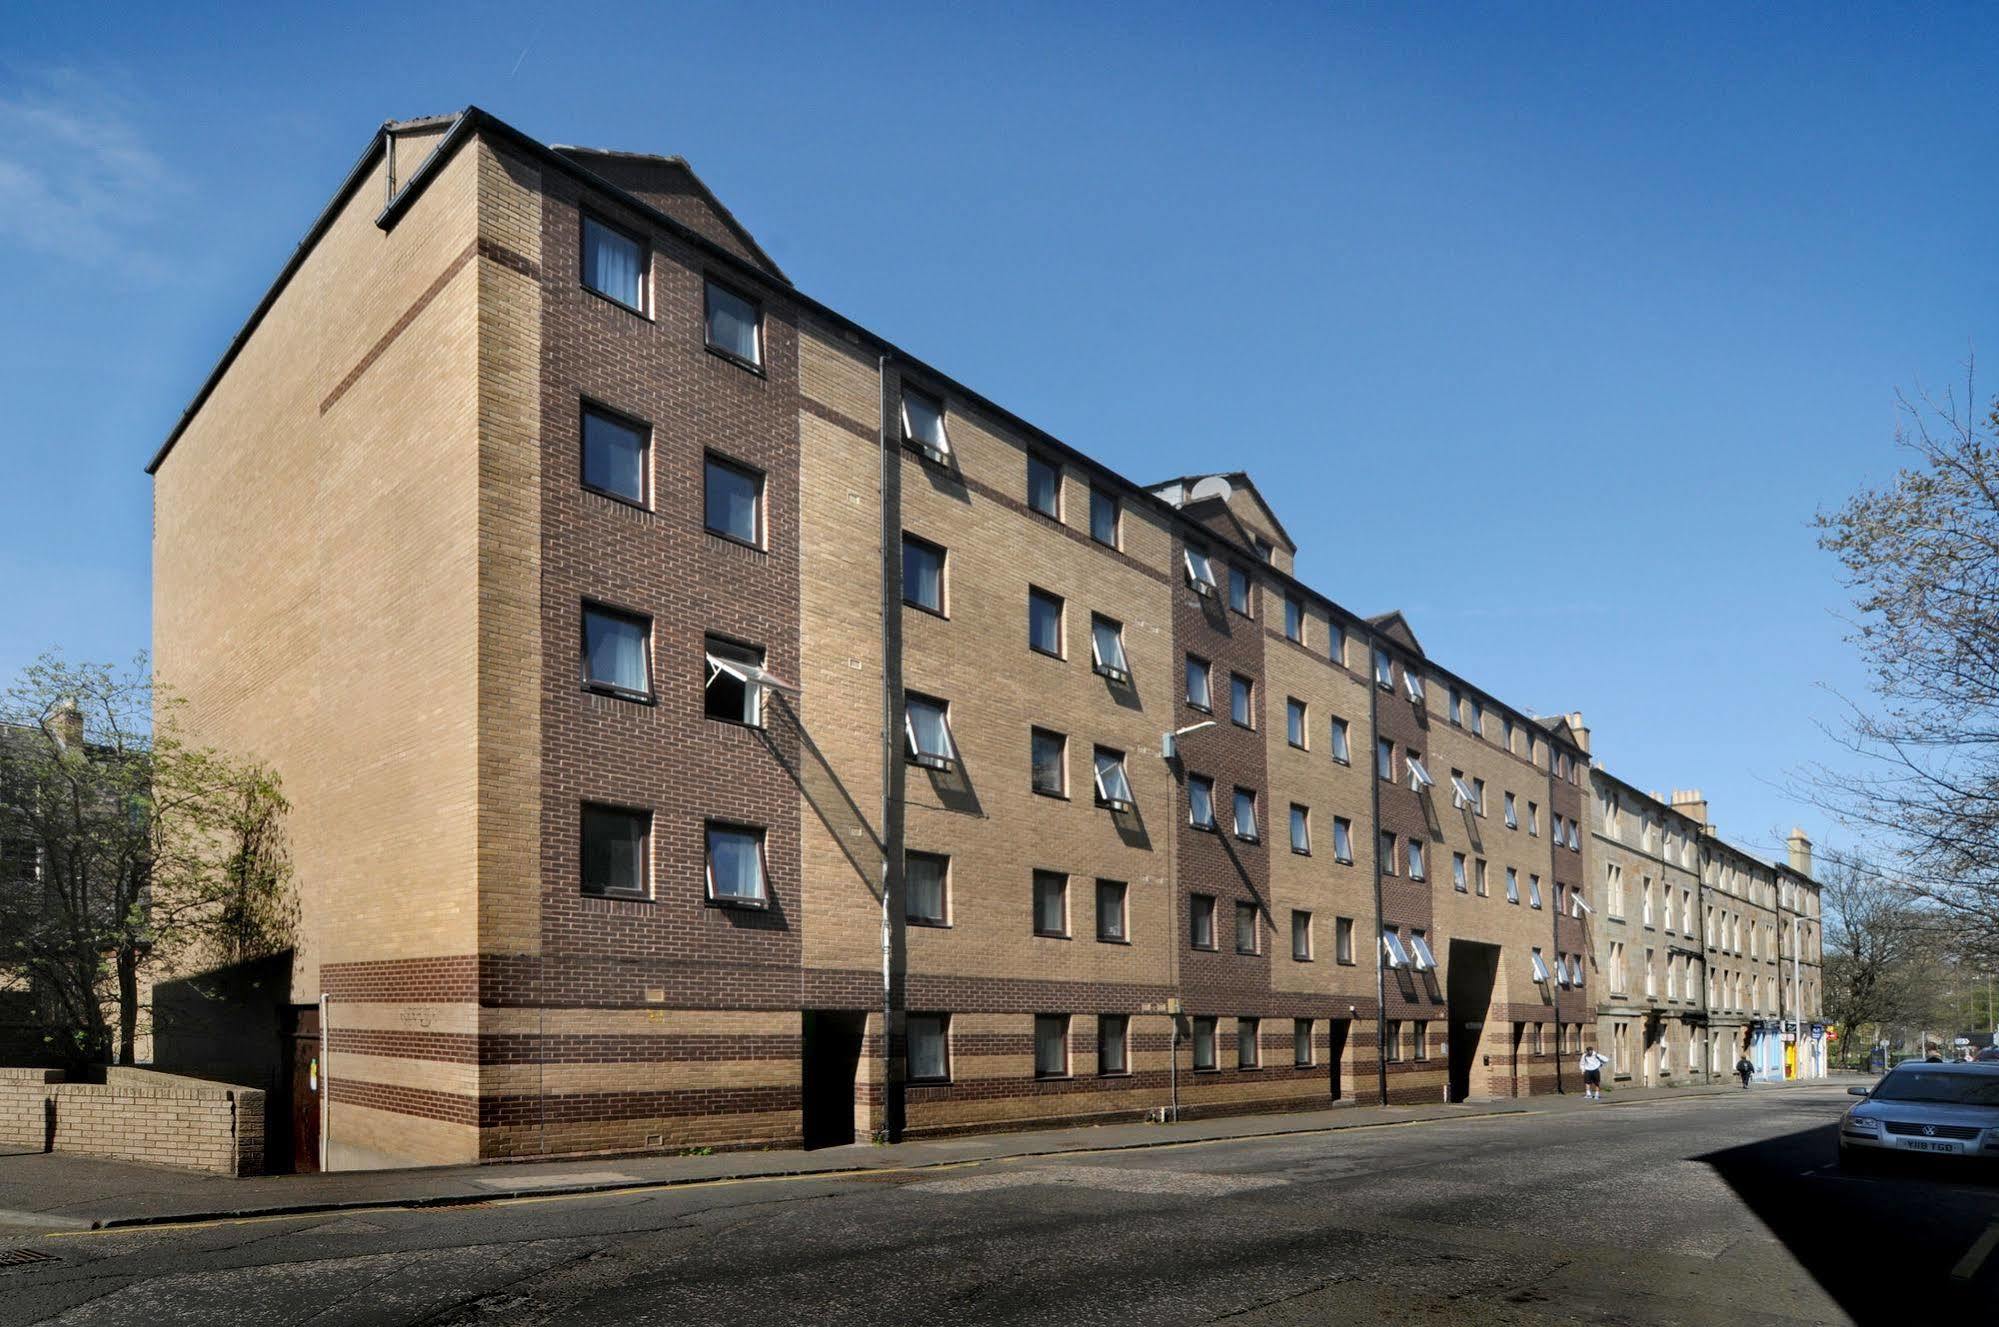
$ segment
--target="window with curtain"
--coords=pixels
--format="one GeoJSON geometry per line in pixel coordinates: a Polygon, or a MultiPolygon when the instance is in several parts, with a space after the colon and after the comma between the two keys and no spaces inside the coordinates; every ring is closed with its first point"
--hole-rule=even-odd
{"type": "Polygon", "coordinates": [[[1068,876],[1058,872],[1037,870],[1033,874],[1033,930],[1036,935],[1054,937],[1066,937],[1068,933],[1067,900],[1068,876]]]}
{"type": "Polygon", "coordinates": [[[1294,698],[1287,698],[1287,741],[1292,746],[1304,750],[1307,745],[1308,719],[1306,703],[1294,698]]]}
{"type": "Polygon", "coordinates": [[[1186,690],[1187,702],[1192,708],[1211,713],[1210,666],[1207,661],[1196,656],[1190,655],[1186,659],[1186,690]]]}
{"type": "Polygon", "coordinates": [[[1027,458],[1027,500],[1031,509],[1052,518],[1060,520],[1061,470],[1055,463],[1031,453],[1027,458]]]}
{"type": "Polygon", "coordinates": [[[1237,788],[1234,794],[1234,834],[1239,839],[1252,842],[1258,839],[1256,818],[1255,795],[1251,790],[1237,788]]]}
{"type": "Polygon", "coordinates": [[[1251,611],[1250,578],[1244,569],[1232,566],[1229,570],[1229,600],[1232,611],[1248,616],[1251,611]]]}
{"type": "Polygon", "coordinates": [[[1035,728],[1031,730],[1031,775],[1033,792],[1062,797],[1066,792],[1066,736],[1050,730],[1035,728]]]}
{"type": "Polygon", "coordinates": [[[905,1024],[908,1046],[908,1070],[911,1081],[943,1081],[949,1078],[948,1040],[948,1014],[909,1014],[905,1024]]]}
{"type": "Polygon", "coordinates": [[[1091,535],[1095,541],[1113,548],[1119,546],[1120,526],[1120,503],[1116,496],[1101,487],[1093,487],[1091,491],[1091,535]]]}
{"type": "Polygon", "coordinates": [[[1215,925],[1215,899],[1212,895],[1194,894],[1190,898],[1190,916],[1189,933],[1191,946],[1198,949],[1212,950],[1216,948],[1214,931],[1215,925]]]}
{"type": "Polygon", "coordinates": [[[1238,1018],[1237,1023],[1237,1045],[1238,1067],[1247,1069],[1260,1067],[1260,1020],[1252,1018],[1238,1018]]]}
{"type": "Polygon", "coordinates": [[[1103,1075],[1123,1074],[1129,1072],[1128,1043],[1128,1017],[1123,1015],[1102,1015],[1098,1022],[1099,1040],[1099,1053],[1098,1072],[1103,1075]]]}
{"type": "Polygon", "coordinates": [[[1294,1067],[1310,1067],[1314,1062],[1313,1031],[1313,1019],[1294,1019],[1294,1067]]]}
{"type": "Polygon", "coordinates": [[[764,835],[761,829],[714,824],[707,828],[708,878],[711,898],[720,901],[761,905],[767,901],[763,855],[764,835]]]}
{"type": "Polygon", "coordinates": [[[643,617],[592,605],[584,610],[585,681],[592,687],[642,698],[650,695],[648,644],[651,622],[643,617]]]}
{"type": "Polygon", "coordinates": [[[1308,808],[1299,804],[1292,804],[1290,808],[1290,845],[1293,852],[1302,855],[1309,855],[1311,851],[1308,808]]]}
{"type": "Polygon", "coordinates": [[[905,858],[905,910],[908,921],[928,925],[948,925],[947,885],[949,870],[949,856],[910,851],[905,858]]]}
{"type": "Polygon", "coordinates": [[[955,766],[956,754],[948,719],[948,704],[941,700],[912,693],[905,696],[905,737],[910,758],[915,762],[928,768],[948,770],[955,766]]]}
{"type": "Polygon", "coordinates": [[[1128,940],[1128,885],[1124,882],[1098,879],[1096,886],[1097,936],[1100,941],[1121,942],[1128,940]]]}
{"type": "Polygon", "coordinates": [[[1347,720],[1339,718],[1332,718],[1330,726],[1331,755],[1334,760],[1343,764],[1350,763],[1349,732],[1347,720]]]}
{"type": "Polygon", "coordinates": [[[1237,903],[1235,911],[1235,946],[1238,953],[1253,954],[1258,952],[1259,927],[1257,906],[1250,903],[1237,903]]]}
{"type": "Polygon", "coordinates": [[[1129,682],[1130,674],[1122,637],[1122,626],[1119,622],[1101,615],[1092,615],[1092,628],[1093,667],[1096,672],[1118,682],[1129,682]]]}
{"type": "Polygon", "coordinates": [[[1068,1015],[1036,1015],[1035,1020],[1035,1073],[1038,1078],[1066,1077],[1069,1072],[1068,1043],[1068,1015]]]}
{"type": "Polygon", "coordinates": [[[753,367],[761,366],[761,312],[755,303],[734,291],[711,281],[706,284],[706,342],[709,347],[753,367]]]}
{"type": "Polygon", "coordinates": [[[585,894],[643,896],[647,890],[647,851],[650,816],[645,812],[585,804],[582,813],[582,889],[585,894]]]}
{"type": "Polygon", "coordinates": [[[1313,956],[1312,933],[1312,912],[1294,909],[1291,914],[1291,936],[1292,958],[1297,961],[1310,961],[1313,956]]]}
{"type": "Polygon", "coordinates": [[[1245,728],[1253,727],[1253,685],[1250,679],[1240,674],[1231,674],[1231,718],[1234,723],[1245,728]]]}
{"type": "Polygon", "coordinates": [[[940,399],[912,387],[904,387],[902,397],[902,421],[905,441],[931,454],[938,460],[949,456],[950,446],[945,428],[943,403],[940,399]]]}
{"type": "Polygon", "coordinates": [[[1098,746],[1094,751],[1095,783],[1098,802],[1115,810],[1128,812],[1136,805],[1128,780],[1123,752],[1098,746]]]}
{"type": "Polygon", "coordinates": [[[646,504],[648,433],[642,426],[595,409],[585,408],[582,420],[583,458],[583,484],[591,489],[640,505],[646,504]]]}
{"type": "Polygon", "coordinates": [[[1191,775],[1188,780],[1189,814],[1190,824],[1197,829],[1215,829],[1213,802],[1213,780],[1205,776],[1191,775]]]}
{"type": "Polygon", "coordinates": [[[644,311],[645,247],[634,237],[585,215],[582,228],[583,283],[590,289],[635,310],[644,311]]]}
{"type": "Polygon", "coordinates": [[[1352,835],[1351,821],[1343,817],[1334,817],[1334,852],[1336,861],[1345,864],[1351,864],[1353,860],[1352,835]]]}
{"type": "Polygon", "coordinates": [[[1029,638],[1030,648],[1038,652],[1057,657],[1062,655],[1062,633],[1063,601],[1060,597],[1039,589],[1030,588],[1028,594],[1029,638]]]}

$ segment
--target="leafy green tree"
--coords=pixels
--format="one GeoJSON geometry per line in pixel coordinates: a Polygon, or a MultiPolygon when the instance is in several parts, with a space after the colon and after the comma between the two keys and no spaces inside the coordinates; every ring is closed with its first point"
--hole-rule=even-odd
{"type": "Polygon", "coordinates": [[[173,697],[156,692],[143,657],[127,670],[45,656],[27,667],[0,699],[0,983],[31,993],[35,1020],[51,1057],[72,1063],[133,1062],[142,1018],[142,979],[237,962],[278,952],[292,945],[296,914],[284,828],[287,803],[270,771],[183,740],[173,697]]]}

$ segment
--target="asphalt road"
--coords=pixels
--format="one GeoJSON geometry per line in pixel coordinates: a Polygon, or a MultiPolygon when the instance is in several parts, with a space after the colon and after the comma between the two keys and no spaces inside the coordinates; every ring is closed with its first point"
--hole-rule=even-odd
{"type": "Polygon", "coordinates": [[[1059,1157],[839,1178],[739,1181],[621,1194],[511,1199],[469,1208],[373,1211],[163,1228],[0,1239],[54,1259],[0,1266],[0,1324],[264,1324],[815,1323],[1316,1324],[1345,1322],[1523,1324],[1990,1323],[1999,1319],[1999,1252],[1969,1277],[1952,1277],[1999,1218],[1999,1183],[1948,1180],[1931,1171],[1854,1179],[1835,1170],[1833,1122],[1848,1099],[1838,1088],[1778,1091],[1059,1157]]]}

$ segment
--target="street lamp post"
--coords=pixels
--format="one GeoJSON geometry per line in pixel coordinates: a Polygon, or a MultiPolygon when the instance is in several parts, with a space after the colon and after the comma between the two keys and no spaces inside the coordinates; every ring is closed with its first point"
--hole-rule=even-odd
{"type": "MultiPolygon", "coordinates": [[[[1169,906],[1177,916],[1179,910],[1177,867],[1174,846],[1178,830],[1178,778],[1172,780],[1174,787],[1167,831],[1167,879],[1169,906]]],[[[1181,1014],[1177,993],[1167,1008],[1172,1030],[1169,1044],[1169,1121],[1178,1123],[1177,1069],[1181,1014]]],[[[1160,753],[1170,773],[1179,758],[1179,739],[1198,731],[1216,726],[1216,720],[1207,720],[1162,733],[1160,753]]],[[[1172,985],[1176,994],[1180,944],[1176,940],[1172,947],[1172,985]]]]}

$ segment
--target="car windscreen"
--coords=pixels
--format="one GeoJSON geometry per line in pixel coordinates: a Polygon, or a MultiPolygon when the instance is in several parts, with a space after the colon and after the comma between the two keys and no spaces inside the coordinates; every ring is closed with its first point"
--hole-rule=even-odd
{"type": "Polygon", "coordinates": [[[1869,1095],[1876,1100],[1999,1107],[1999,1073],[1942,1073],[1919,1069],[1899,1068],[1883,1078],[1869,1095]]]}

